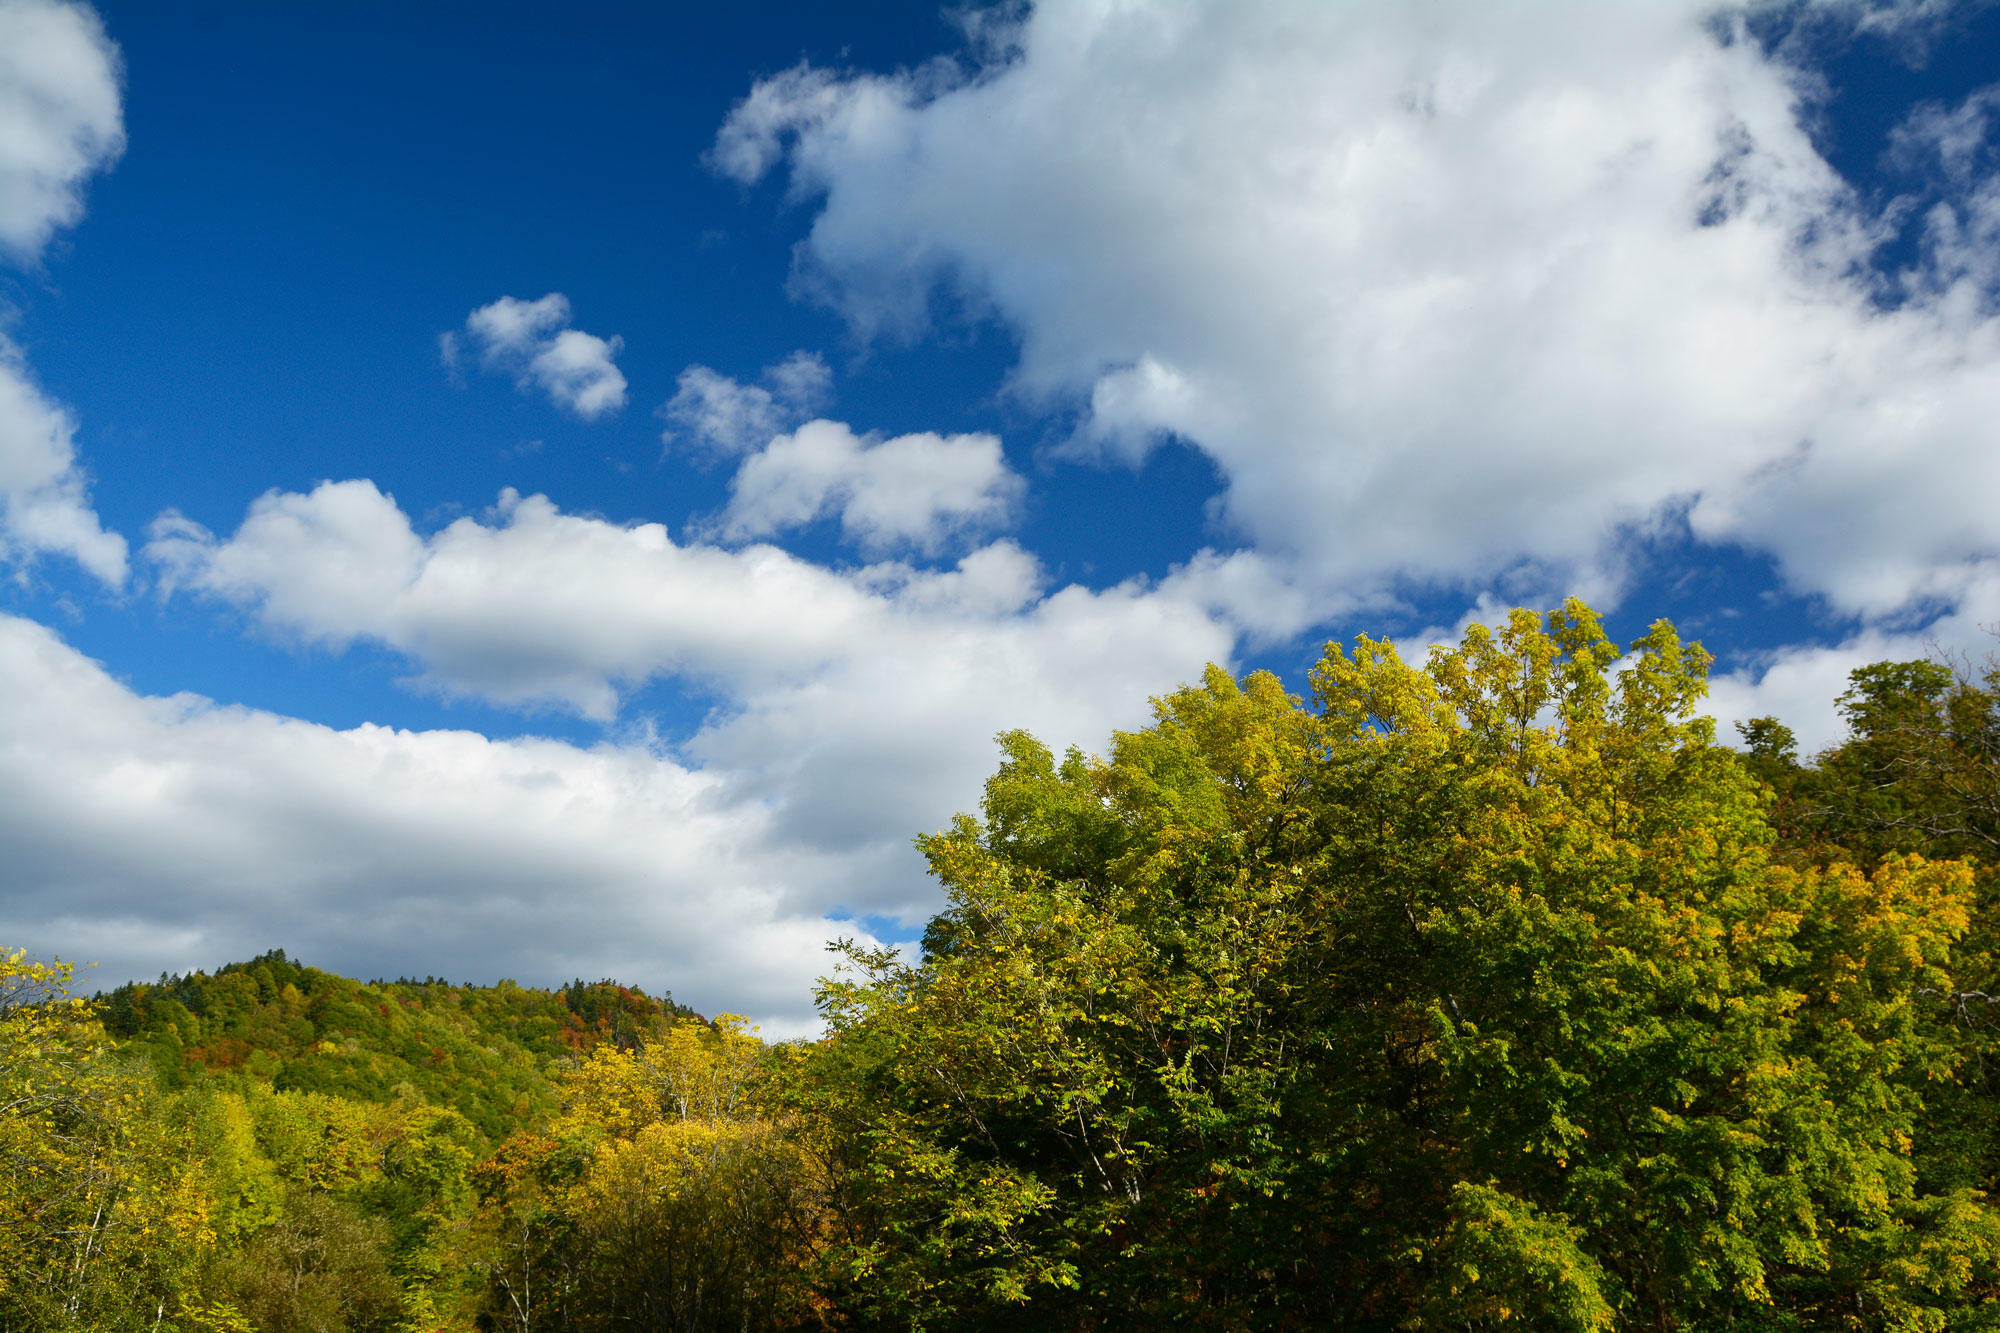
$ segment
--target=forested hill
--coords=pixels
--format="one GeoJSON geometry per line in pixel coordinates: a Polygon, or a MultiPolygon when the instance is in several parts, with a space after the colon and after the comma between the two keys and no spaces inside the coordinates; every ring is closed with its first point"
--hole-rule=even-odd
{"type": "Polygon", "coordinates": [[[96,998],[103,1025],[128,1051],[145,1055],[168,1088],[253,1080],[277,1090],[316,1092],[379,1104],[411,1098],[457,1111],[494,1143],[555,1109],[551,1066],[607,1042],[626,1048],[655,1041],[676,1016],[693,1016],[687,1008],[612,981],[575,982],[555,992],[505,982],[490,986],[455,985],[438,978],[363,982],[300,964],[279,948],[249,961],[117,988],[96,998]]]}

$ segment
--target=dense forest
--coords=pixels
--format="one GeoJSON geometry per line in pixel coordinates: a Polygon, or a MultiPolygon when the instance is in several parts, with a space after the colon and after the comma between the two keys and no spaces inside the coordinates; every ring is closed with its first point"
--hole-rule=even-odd
{"type": "Polygon", "coordinates": [[[1383,641],[1328,646],[1304,702],[1268,675],[1206,677],[1154,703],[1154,723],[1093,756],[1008,733],[979,813],[917,841],[946,897],[915,958],[845,946],[819,993],[824,1038],[770,1046],[733,1016],[707,1018],[608,981],[559,990],[348,980],[272,955],[82,999],[66,966],[0,952],[0,1330],[480,1330],[1107,1329],[1942,1330],[2000,1329],[2000,879],[2000,673],[1944,661],[1884,662],[1852,673],[1841,745],[1809,756],[1769,717],[1722,738],[1701,712],[1709,658],[1663,623],[1622,649],[1575,603],[1512,619],[1411,664],[1383,641]]]}

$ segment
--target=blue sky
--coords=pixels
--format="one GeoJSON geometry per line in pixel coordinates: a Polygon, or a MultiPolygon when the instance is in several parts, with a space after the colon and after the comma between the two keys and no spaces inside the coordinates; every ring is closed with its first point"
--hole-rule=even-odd
{"type": "Polygon", "coordinates": [[[0,842],[0,940],[99,964],[97,981],[214,964],[270,947],[353,973],[623,977],[800,1031],[829,933],[908,938],[936,902],[908,840],[975,802],[1002,727],[1092,748],[1210,660],[1277,670],[1296,687],[1325,639],[1391,634],[1414,651],[1508,605],[1587,595],[1625,638],[1666,614],[1718,654],[1717,714],[1779,713],[1812,745],[1836,739],[1831,702],[1852,665],[1938,646],[1981,654],[1999,614],[2000,182],[2000,7],[1927,3],[1476,5],[1086,3],[947,12],[933,5],[177,5],[0,0],[0,842]]]}

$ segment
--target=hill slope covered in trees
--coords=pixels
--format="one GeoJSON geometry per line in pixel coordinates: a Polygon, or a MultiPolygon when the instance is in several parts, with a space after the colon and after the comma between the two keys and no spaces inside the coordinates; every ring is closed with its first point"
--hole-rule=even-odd
{"type": "Polygon", "coordinates": [[[607,1040],[626,1047],[654,1039],[674,1018],[692,1012],[614,982],[582,983],[551,993],[504,981],[495,986],[453,985],[435,978],[363,983],[290,961],[279,950],[216,970],[122,986],[98,998],[105,1029],[129,1052],[150,1059],[166,1088],[259,1081],[276,1090],[311,1091],[380,1104],[408,1096],[456,1110],[494,1142],[556,1109],[550,1066],[607,1040]]]}

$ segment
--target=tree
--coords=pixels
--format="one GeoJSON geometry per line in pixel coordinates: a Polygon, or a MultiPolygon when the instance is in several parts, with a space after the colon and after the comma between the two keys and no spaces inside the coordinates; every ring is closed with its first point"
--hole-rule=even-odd
{"type": "Polygon", "coordinates": [[[824,1272],[829,1293],[885,1323],[943,1327],[1100,1327],[1147,1318],[1221,1327],[1640,1329],[1936,1326],[1992,1271],[1997,1229],[1974,1189],[1920,1184],[1912,1159],[1927,1087],[1951,1076],[1960,1054],[1928,1014],[1926,992],[1950,990],[1950,946],[1966,926],[1971,876],[1962,866],[1895,857],[1872,874],[1773,866],[1759,784],[1697,714],[1708,658],[1661,623],[1623,654],[1574,602],[1542,618],[1522,611],[1413,667],[1384,642],[1327,650],[1310,711],[1262,674],[1237,682],[1220,670],[1156,703],[1152,728],[1115,735],[1108,758],[1056,757],[1025,734],[1009,733],[982,814],[918,842],[949,898],[916,963],[858,950],[821,994],[830,1037],[804,1056],[793,1103],[826,1125],[851,1231],[824,1272]]]}
{"type": "Polygon", "coordinates": [[[387,1333],[403,1322],[403,1291],[388,1267],[389,1227],[330,1195],[294,1186],[276,1220],[224,1264],[223,1279],[235,1302],[261,1333],[387,1333]]]}
{"type": "Polygon", "coordinates": [[[88,1003],[68,992],[73,970],[66,964],[37,962],[18,951],[0,951],[0,1181],[0,1328],[106,1330],[154,1326],[194,1291],[203,1249],[213,1242],[212,1209],[199,1162],[184,1162],[170,1108],[154,1095],[146,1076],[115,1061],[88,1003]]]}
{"type": "Polygon", "coordinates": [[[813,1243],[820,1194],[811,1159],[764,1111],[757,1092],[767,1051],[742,1019],[724,1014],[711,1023],[688,1017],[673,1023],[652,1044],[602,1044],[560,1080],[565,1105],[543,1135],[520,1135],[480,1169],[484,1203],[475,1226],[488,1238],[489,1318],[497,1325],[525,1330],[748,1330],[790,1328],[806,1318],[806,1252],[813,1243]]]}
{"type": "MultiPolygon", "coordinates": [[[[2000,854],[2000,663],[1990,663],[1982,677],[1940,660],[1883,661],[1855,669],[1837,703],[1849,730],[1844,740],[1806,765],[1765,766],[1782,808],[1790,813],[1781,830],[1807,857],[1823,861],[1845,857],[1869,867],[1884,858],[1908,852],[1991,861],[2000,854]]],[[[1752,739],[1752,766],[1762,764],[1752,739]]]]}

